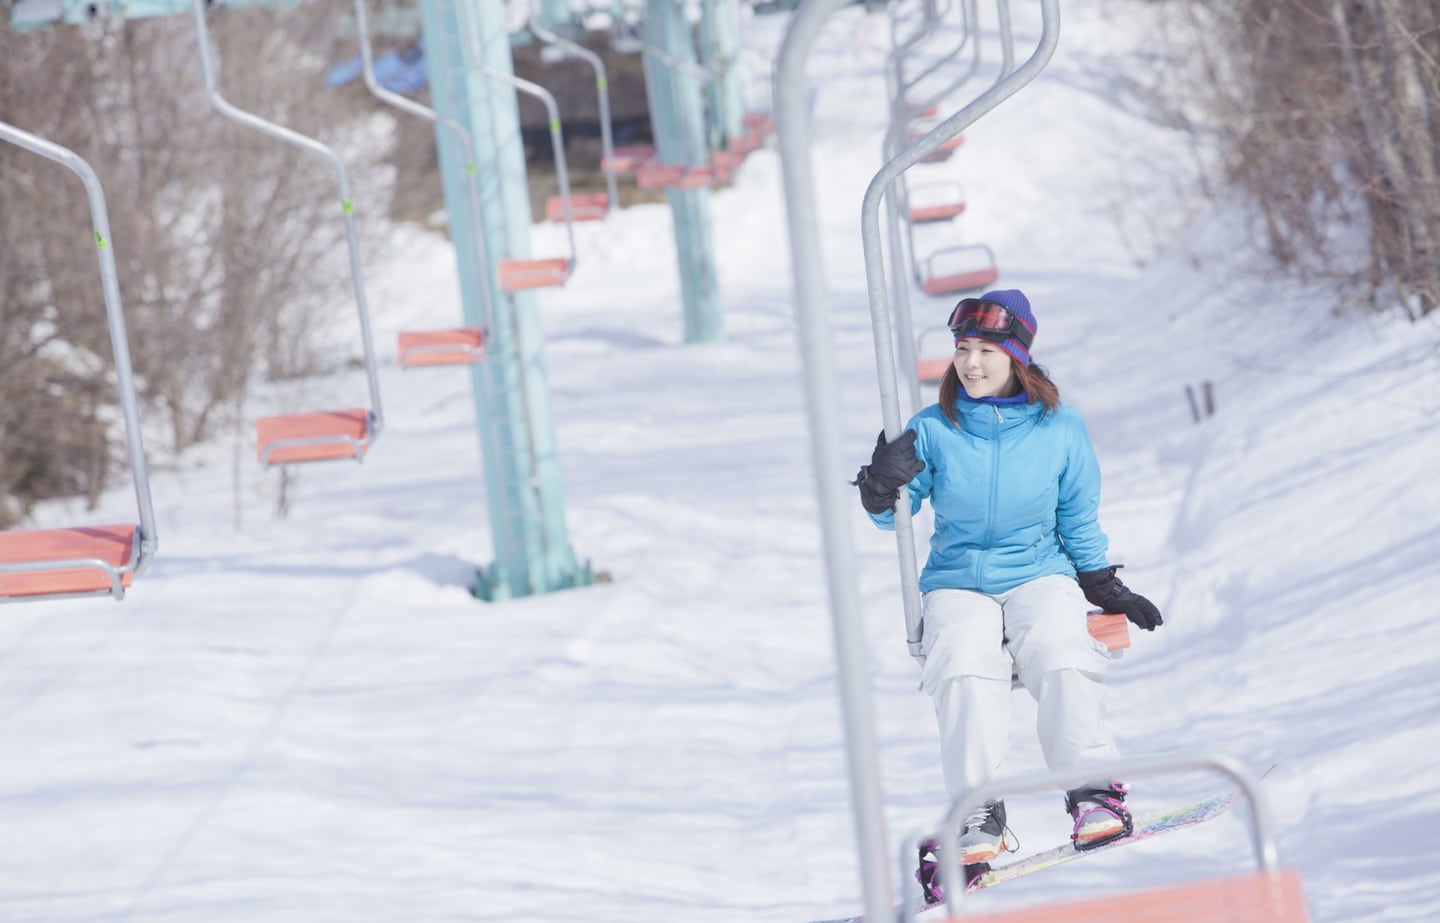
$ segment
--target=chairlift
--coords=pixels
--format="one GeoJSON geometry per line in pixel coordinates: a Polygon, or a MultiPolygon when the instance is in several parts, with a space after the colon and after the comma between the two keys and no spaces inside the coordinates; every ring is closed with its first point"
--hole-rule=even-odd
{"type": "MultiPolygon", "coordinates": [[[[725,160],[717,161],[702,140],[698,143],[692,138],[685,138],[681,157],[683,163],[662,163],[658,149],[635,169],[635,182],[638,187],[648,189],[663,188],[667,189],[692,190],[712,186],[720,176],[728,178],[730,169],[725,160]]],[[[647,88],[656,85],[651,78],[651,61],[655,62],[672,72],[709,84],[715,81],[716,75],[704,66],[678,58],[659,47],[646,42],[642,62],[645,69],[647,88]]]]}
{"type": "MultiPolygon", "coordinates": [[[[613,138],[608,93],[608,79],[604,62],[598,54],[543,27],[538,12],[538,0],[532,0],[529,17],[530,30],[536,37],[563,52],[583,59],[594,69],[602,147],[601,168],[605,175],[606,192],[571,196],[571,220],[582,221],[603,220],[619,202],[613,158],[613,138]]],[[[552,196],[547,199],[546,208],[547,219],[553,222],[566,221],[564,196],[552,196]]]]}
{"type": "Polygon", "coordinates": [[[91,214],[93,241],[96,246],[131,473],[137,503],[139,523],[0,532],[0,602],[10,602],[106,595],[121,601],[134,578],[144,571],[159,547],[134,383],[107,208],[100,181],[87,161],[66,148],[0,121],[0,138],[70,169],[85,185],[91,214]]]}
{"type": "Polygon", "coordinates": [[[484,330],[479,327],[462,327],[464,328],[427,331],[403,331],[398,334],[398,363],[403,368],[411,368],[444,365],[468,364],[480,361],[484,358],[484,330]]]}
{"type": "Polygon", "coordinates": [[[257,420],[257,456],[262,466],[348,458],[361,462],[383,427],[379,382],[360,263],[359,248],[350,183],[344,162],[335,151],[317,140],[243,110],[226,101],[219,92],[206,21],[205,0],[191,0],[206,95],[220,114],[242,125],[322,157],[332,165],[337,177],[349,256],[353,295],[357,311],[370,399],[370,407],[263,417],[257,420]]]}
{"type": "Polygon", "coordinates": [[[943,248],[932,253],[916,266],[916,282],[927,295],[948,296],[988,288],[999,279],[999,271],[992,249],[986,244],[965,244],[943,248]]]}
{"type": "Polygon", "coordinates": [[[636,171],[635,180],[638,187],[647,189],[662,188],[693,189],[709,186],[714,182],[715,172],[712,165],[662,164],[656,159],[651,159],[642,164],[636,171]]]}
{"type": "Polygon", "coordinates": [[[954,180],[910,185],[906,184],[905,197],[905,214],[909,222],[913,224],[941,222],[954,219],[964,213],[967,203],[962,185],[954,180]]]}
{"type": "Polygon", "coordinates": [[[633,173],[642,165],[655,158],[655,146],[648,144],[618,146],[613,149],[607,162],[606,167],[616,173],[633,173]]]}
{"type": "Polygon", "coordinates": [[[567,164],[557,102],[553,94],[538,84],[506,73],[487,65],[482,65],[480,71],[485,77],[506,84],[521,92],[540,100],[545,107],[557,177],[560,218],[565,223],[568,254],[560,258],[522,259],[502,259],[497,262],[497,274],[500,288],[507,293],[537,288],[562,286],[567,282],[576,264],[573,224],[575,211],[569,183],[567,164]]]}
{"type": "MultiPolygon", "coordinates": [[[[483,223],[477,186],[473,143],[468,131],[458,122],[385,88],[380,82],[374,68],[365,0],[355,0],[357,32],[364,83],[374,96],[386,104],[449,130],[462,143],[467,171],[467,204],[478,229],[483,223]]],[[[483,357],[484,330],[475,326],[444,330],[399,332],[398,337],[398,362],[402,368],[479,362],[483,357]]],[[[492,324],[493,313],[488,285],[482,285],[485,325],[492,324]]],[[[485,266],[483,231],[477,237],[481,251],[481,264],[485,266]]]]}
{"type": "Polygon", "coordinates": [[[944,355],[927,356],[924,346],[926,341],[932,339],[936,333],[945,333],[944,341],[949,344],[949,328],[943,325],[926,328],[916,338],[916,375],[920,384],[937,385],[951,366],[954,358],[954,350],[952,349],[944,355]]]}

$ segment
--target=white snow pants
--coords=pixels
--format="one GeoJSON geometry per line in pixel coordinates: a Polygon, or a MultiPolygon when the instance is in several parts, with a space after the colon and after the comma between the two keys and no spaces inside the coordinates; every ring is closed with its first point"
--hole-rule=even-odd
{"type": "Polygon", "coordinates": [[[1104,682],[1110,656],[1104,645],[1089,635],[1086,620],[1091,608],[1074,579],[1061,574],[1029,581],[1005,593],[991,595],[969,590],[937,589],[924,594],[922,647],[926,658],[921,687],[932,697],[939,726],[942,766],[948,794],[952,800],[1002,772],[1010,747],[1012,658],[1021,682],[1038,704],[1037,731],[1045,761],[1050,769],[1070,769],[1087,763],[1114,760],[1119,755],[1104,716],[1104,682]]]}

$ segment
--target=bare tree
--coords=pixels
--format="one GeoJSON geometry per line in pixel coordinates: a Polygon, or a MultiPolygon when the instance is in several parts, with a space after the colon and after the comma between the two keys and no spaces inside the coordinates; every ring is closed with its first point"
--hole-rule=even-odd
{"type": "Polygon", "coordinates": [[[1431,0],[1233,0],[1224,4],[1191,2],[1185,6],[1191,27],[1187,41],[1200,65],[1181,86],[1189,99],[1203,101],[1210,125],[1219,133],[1228,174],[1257,204],[1271,250],[1282,264],[1363,288],[1375,304],[1403,304],[1414,318],[1440,308],[1440,7],[1431,0]],[[1369,249],[1358,258],[1332,232],[1338,222],[1362,229],[1369,249]]]}
{"type": "MultiPolygon", "coordinates": [[[[21,35],[0,28],[0,109],[8,121],[73,149],[93,163],[107,192],[137,383],[148,420],[165,419],[176,451],[212,436],[217,419],[233,420],[254,374],[280,379],[308,373],[323,361],[316,336],[339,292],[348,292],[338,190],[327,164],[221,118],[203,96],[193,24],[184,16],[64,27],[21,35]]],[[[97,496],[111,470],[118,439],[110,348],[84,192],[68,172],[11,145],[0,146],[0,480],[5,496],[0,525],[15,522],[35,499],[62,494],[97,496]]],[[[331,143],[351,132],[363,111],[353,97],[321,90],[320,57],[308,51],[327,36],[329,10],[309,4],[289,11],[231,10],[210,17],[228,101],[331,143]]]]}

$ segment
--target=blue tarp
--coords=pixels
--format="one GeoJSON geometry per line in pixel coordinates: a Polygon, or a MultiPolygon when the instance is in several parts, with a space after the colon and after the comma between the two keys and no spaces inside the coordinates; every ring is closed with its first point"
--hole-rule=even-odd
{"type": "MultiPolygon", "coordinates": [[[[379,57],[374,64],[375,77],[380,85],[391,92],[404,93],[414,93],[426,87],[428,79],[422,45],[418,43],[404,51],[390,50],[379,57]]],[[[333,66],[326,71],[325,84],[332,88],[345,85],[361,77],[363,68],[361,57],[357,55],[333,66]]]]}

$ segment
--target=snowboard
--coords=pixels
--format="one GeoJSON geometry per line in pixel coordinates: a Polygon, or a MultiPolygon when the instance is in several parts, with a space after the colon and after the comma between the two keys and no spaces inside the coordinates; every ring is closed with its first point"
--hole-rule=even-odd
{"type": "MultiPolygon", "coordinates": [[[[1077,850],[1071,841],[1005,865],[995,866],[971,881],[966,890],[967,895],[1011,880],[1078,859],[1135,843],[1208,821],[1225,814],[1244,797],[1238,790],[1183,806],[1138,816],[1134,820],[1134,831],[1130,836],[1087,850],[1077,850]]],[[[944,901],[927,901],[923,896],[916,899],[909,912],[912,917],[922,912],[942,906],[944,901]]],[[[864,915],[815,922],[820,923],[865,923],[864,915]]],[[[894,910],[896,919],[906,909],[903,903],[894,910]]]]}

